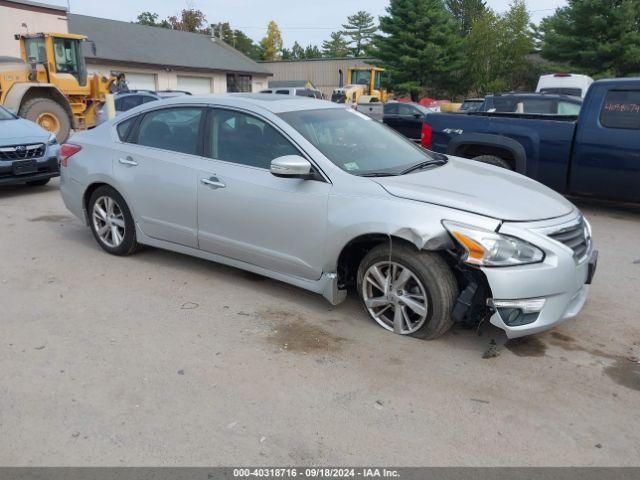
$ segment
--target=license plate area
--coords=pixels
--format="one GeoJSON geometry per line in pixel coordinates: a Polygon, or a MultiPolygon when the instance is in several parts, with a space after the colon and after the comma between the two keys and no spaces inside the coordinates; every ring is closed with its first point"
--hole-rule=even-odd
{"type": "Polygon", "coordinates": [[[14,175],[23,175],[27,174],[36,173],[38,169],[38,165],[36,160],[25,160],[23,161],[14,162],[13,167],[13,171],[14,175]]]}

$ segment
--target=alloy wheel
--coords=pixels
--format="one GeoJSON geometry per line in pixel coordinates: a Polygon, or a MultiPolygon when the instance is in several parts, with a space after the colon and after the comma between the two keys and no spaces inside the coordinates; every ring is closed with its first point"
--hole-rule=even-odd
{"type": "Polygon", "coordinates": [[[107,246],[111,248],[116,248],[120,246],[124,240],[126,227],[123,213],[121,208],[113,198],[106,196],[101,196],[94,203],[92,215],[94,229],[101,241],[107,246]]]}
{"type": "Polygon", "coordinates": [[[386,261],[376,263],[370,266],[364,274],[362,290],[363,300],[368,311],[374,320],[384,328],[399,334],[407,335],[418,331],[426,322],[429,310],[429,304],[426,290],[416,275],[407,267],[398,263],[386,261]]]}

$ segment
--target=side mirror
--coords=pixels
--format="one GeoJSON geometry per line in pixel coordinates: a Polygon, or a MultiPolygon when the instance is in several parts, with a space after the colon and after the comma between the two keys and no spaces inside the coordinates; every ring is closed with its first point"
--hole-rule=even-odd
{"type": "Polygon", "coordinates": [[[270,171],[274,176],[286,178],[296,178],[307,179],[311,177],[311,165],[309,161],[302,157],[297,155],[289,155],[285,156],[279,157],[271,161],[270,167],[270,171]]]}

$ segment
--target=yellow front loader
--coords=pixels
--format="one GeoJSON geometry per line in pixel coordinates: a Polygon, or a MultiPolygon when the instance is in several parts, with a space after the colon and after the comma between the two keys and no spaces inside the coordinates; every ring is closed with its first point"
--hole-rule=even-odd
{"type": "Polygon", "coordinates": [[[80,130],[94,127],[96,123],[96,113],[104,104],[109,93],[126,87],[119,77],[88,76],[82,45],[88,38],[81,35],[58,33],[40,33],[29,35],[15,35],[16,40],[20,42],[21,58],[0,57],[0,105],[17,112],[19,116],[35,122],[47,130],[55,134],[59,142],[64,142],[68,137],[71,129],[80,130]]]}
{"type": "Polygon", "coordinates": [[[385,73],[384,69],[376,67],[356,67],[348,69],[346,85],[343,85],[342,73],[340,70],[340,86],[333,91],[331,101],[339,103],[349,103],[354,104],[372,102],[386,102],[388,97],[387,91],[382,86],[382,78],[385,73]]]}

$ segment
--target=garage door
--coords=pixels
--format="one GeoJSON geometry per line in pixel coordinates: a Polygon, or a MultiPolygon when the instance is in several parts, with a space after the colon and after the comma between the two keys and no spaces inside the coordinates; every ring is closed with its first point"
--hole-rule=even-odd
{"type": "Polygon", "coordinates": [[[157,89],[156,78],[156,74],[131,73],[125,72],[127,82],[129,89],[134,90],[150,90],[154,91],[157,89]]]}
{"type": "Polygon", "coordinates": [[[203,77],[182,76],[178,76],[177,79],[178,90],[182,90],[187,91],[195,95],[200,94],[207,94],[211,93],[211,78],[203,77]]]}

